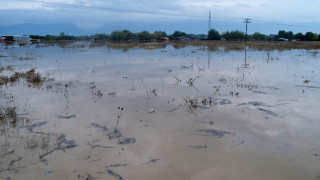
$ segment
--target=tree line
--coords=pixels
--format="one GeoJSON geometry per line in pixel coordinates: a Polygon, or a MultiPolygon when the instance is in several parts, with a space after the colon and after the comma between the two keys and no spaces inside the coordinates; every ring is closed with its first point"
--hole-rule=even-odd
{"type": "MultiPolygon", "coordinates": [[[[291,31],[280,30],[279,32],[278,30],[278,34],[272,35],[267,35],[256,32],[253,34],[247,36],[248,41],[249,40],[281,40],[285,41],[286,40],[290,41],[294,40],[303,41],[320,41],[320,35],[316,33],[311,32],[307,32],[304,34],[300,32],[296,34],[295,34],[291,31]]],[[[219,40],[223,39],[228,40],[241,40],[245,39],[245,33],[237,30],[235,31],[228,31],[221,34],[217,31],[215,29],[211,29],[208,33],[208,39],[211,40],[219,40]]]]}
{"type": "MultiPolygon", "coordinates": [[[[100,40],[123,41],[128,41],[132,40],[137,41],[165,40],[169,39],[172,40],[176,40],[180,39],[187,40],[195,39],[208,40],[243,40],[246,38],[246,34],[238,30],[232,31],[227,31],[220,34],[216,29],[212,29],[208,31],[208,34],[188,34],[184,32],[180,31],[176,31],[169,35],[163,31],[155,31],[151,33],[147,31],[137,32],[135,33],[128,30],[120,30],[114,31],[109,34],[102,33],[98,33],[90,36],[74,36],[68,35],[62,32],[57,36],[51,35],[41,36],[35,35],[29,36],[33,39],[52,40],[68,40],[91,39],[100,40]]],[[[320,41],[320,34],[315,33],[311,32],[307,32],[304,34],[300,32],[295,34],[291,31],[279,30],[278,34],[272,35],[267,35],[256,32],[252,34],[247,35],[247,40],[267,40],[271,41],[276,40],[290,41],[294,40],[301,41],[320,41]]]]}

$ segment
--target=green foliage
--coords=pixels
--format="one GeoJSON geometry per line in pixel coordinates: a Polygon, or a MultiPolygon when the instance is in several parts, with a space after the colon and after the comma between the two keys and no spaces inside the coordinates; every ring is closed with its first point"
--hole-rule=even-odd
{"type": "Polygon", "coordinates": [[[277,39],[278,38],[286,38],[286,34],[285,30],[282,30],[278,31],[277,39]]]}
{"type": "Polygon", "coordinates": [[[109,35],[102,33],[104,34],[94,34],[92,37],[97,40],[108,40],[109,39],[109,35]]]}
{"type": "Polygon", "coordinates": [[[187,34],[184,32],[179,31],[175,31],[170,37],[169,35],[170,39],[175,39],[182,36],[186,36],[187,38],[187,34]]]}
{"type": "Polygon", "coordinates": [[[285,32],[285,38],[289,40],[292,40],[294,37],[294,35],[292,31],[287,31],[289,32],[285,32]]]}
{"type": "Polygon", "coordinates": [[[315,41],[319,40],[319,35],[315,33],[314,32],[314,36],[313,41],[315,41]]]}
{"type": "Polygon", "coordinates": [[[66,35],[66,34],[62,32],[59,36],[51,35],[42,36],[36,35],[31,35],[30,38],[34,39],[49,40],[49,41],[52,40],[75,40],[78,38],[74,36],[66,35]]]}
{"type": "MultiPolygon", "coordinates": [[[[36,35],[30,35],[31,39],[50,40],[89,40],[93,39],[100,40],[118,40],[122,41],[133,40],[139,40],[146,41],[154,39],[155,40],[161,40],[168,35],[163,31],[156,31],[150,34],[148,31],[144,31],[136,33],[131,32],[128,30],[122,30],[120,31],[113,31],[110,35],[105,33],[90,35],[92,36],[72,36],[65,34],[67,33],[62,32],[58,35],[48,35],[44,36],[36,35]]],[[[187,34],[181,31],[176,31],[168,37],[171,39],[176,39],[181,37],[185,37],[195,39],[205,39],[206,37],[210,40],[220,40],[221,37],[227,40],[245,40],[245,33],[237,30],[233,31],[228,31],[222,34],[218,34],[220,33],[214,29],[209,30],[207,35],[203,34],[187,34]]],[[[320,41],[320,34],[315,33],[311,32],[308,32],[304,34],[300,32],[295,34],[291,31],[280,30],[277,35],[267,35],[256,32],[252,35],[248,35],[247,39],[258,40],[276,40],[280,38],[284,38],[290,40],[294,39],[304,41],[320,41]]]]}
{"type": "Polygon", "coordinates": [[[275,36],[275,40],[280,38],[284,38],[290,40],[294,39],[295,37],[292,31],[290,31],[286,32],[285,30],[281,30],[277,33],[279,34],[275,36]]]}
{"type": "Polygon", "coordinates": [[[166,37],[167,37],[167,36],[166,32],[159,31],[155,31],[155,32],[151,34],[152,38],[152,39],[161,40],[161,38],[166,37]]]}
{"type": "Polygon", "coordinates": [[[260,32],[256,32],[251,36],[252,37],[248,39],[261,40],[266,40],[267,39],[266,35],[259,33],[260,32]]]}
{"type": "Polygon", "coordinates": [[[230,32],[228,31],[222,34],[222,37],[226,39],[227,40],[241,40],[245,39],[245,33],[244,33],[240,31],[236,30],[237,31],[232,31],[230,32]]]}
{"type": "Polygon", "coordinates": [[[310,41],[312,41],[317,40],[314,33],[310,32],[307,32],[305,35],[305,40],[310,41]]]}
{"type": "Polygon", "coordinates": [[[300,32],[296,34],[295,33],[294,37],[296,40],[300,40],[304,41],[305,39],[305,37],[303,33],[300,32]]]}
{"type": "Polygon", "coordinates": [[[219,32],[214,29],[210,29],[208,32],[208,39],[211,40],[220,40],[221,38],[220,34],[219,33],[219,32]]]}
{"type": "Polygon", "coordinates": [[[134,38],[134,34],[128,30],[123,30],[121,31],[113,31],[110,35],[110,39],[113,40],[129,40],[134,38]]]}
{"type": "Polygon", "coordinates": [[[139,40],[151,40],[152,38],[151,34],[147,31],[144,31],[137,33],[136,36],[139,40]]]}

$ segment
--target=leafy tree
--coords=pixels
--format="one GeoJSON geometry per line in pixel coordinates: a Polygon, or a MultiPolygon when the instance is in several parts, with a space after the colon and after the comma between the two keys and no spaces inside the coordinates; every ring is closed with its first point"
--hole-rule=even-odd
{"type": "Polygon", "coordinates": [[[147,31],[142,31],[144,32],[140,32],[136,34],[137,38],[140,40],[151,40],[152,38],[151,34],[147,31]]]}
{"type": "Polygon", "coordinates": [[[251,37],[253,38],[251,39],[258,40],[266,40],[266,35],[262,34],[258,32],[255,32],[251,37]]]}
{"type": "Polygon", "coordinates": [[[292,40],[294,37],[294,35],[292,31],[287,31],[289,32],[285,32],[285,38],[289,40],[292,40]]]}
{"type": "Polygon", "coordinates": [[[159,31],[155,31],[155,32],[151,34],[153,40],[154,39],[159,40],[163,37],[167,37],[167,36],[166,32],[159,31]]]}
{"type": "Polygon", "coordinates": [[[314,36],[313,41],[315,41],[319,40],[319,35],[315,33],[314,32],[314,36]]]}
{"type": "Polygon", "coordinates": [[[305,37],[303,33],[300,32],[296,34],[295,33],[294,37],[296,40],[300,40],[304,41],[305,39],[305,37]]]}
{"type": "Polygon", "coordinates": [[[134,34],[128,30],[124,30],[120,31],[113,31],[110,35],[110,39],[113,40],[128,40],[133,38],[134,36],[134,34]]]}
{"type": "Polygon", "coordinates": [[[316,40],[315,39],[315,37],[314,33],[310,32],[307,32],[305,35],[305,40],[310,41],[316,40]]]}
{"type": "Polygon", "coordinates": [[[278,38],[286,38],[286,34],[285,30],[282,30],[278,31],[277,39],[278,38]]]}
{"type": "Polygon", "coordinates": [[[210,29],[208,32],[208,39],[211,40],[220,40],[221,38],[220,34],[219,33],[219,32],[214,29],[210,29]]]}
{"type": "Polygon", "coordinates": [[[123,30],[124,36],[124,40],[127,40],[135,38],[134,37],[134,33],[133,33],[128,30],[123,30]]]}
{"type": "Polygon", "coordinates": [[[222,34],[222,37],[226,39],[227,40],[241,40],[245,39],[245,33],[244,33],[240,31],[236,30],[237,31],[232,31],[230,32],[228,31],[222,34]]]}
{"type": "Polygon", "coordinates": [[[179,31],[175,31],[170,37],[172,37],[172,39],[175,39],[182,36],[186,36],[188,35],[184,32],[179,31]]]}
{"type": "Polygon", "coordinates": [[[94,34],[92,37],[98,40],[105,40],[109,39],[109,36],[106,34],[94,34]]]}

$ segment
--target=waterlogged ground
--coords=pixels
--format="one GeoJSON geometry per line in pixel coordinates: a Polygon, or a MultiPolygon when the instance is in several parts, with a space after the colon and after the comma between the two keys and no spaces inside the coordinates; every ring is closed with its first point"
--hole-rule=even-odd
{"type": "Polygon", "coordinates": [[[260,50],[251,47],[237,49],[226,46],[184,46],[165,44],[151,44],[142,47],[138,46],[98,44],[87,42],[76,43],[34,44],[24,46],[0,44],[0,51],[0,157],[0,179],[14,180],[37,179],[131,179],[135,180],[148,179],[235,179],[239,180],[302,179],[320,179],[320,69],[320,51],[299,49],[283,50],[260,50]]]}

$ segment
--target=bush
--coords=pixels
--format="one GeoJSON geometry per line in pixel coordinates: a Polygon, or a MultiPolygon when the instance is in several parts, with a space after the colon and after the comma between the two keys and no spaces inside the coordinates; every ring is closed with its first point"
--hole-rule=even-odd
{"type": "Polygon", "coordinates": [[[237,30],[235,31],[228,32],[230,31],[228,31],[222,34],[222,37],[226,39],[227,40],[241,40],[245,39],[245,34],[242,32],[237,30]]]}
{"type": "Polygon", "coordinates": [[[220,40],[221,38],[220,34],[219,33],[219,32],[214,29],[210,29],[212,30],[209,30],[208,35],[208,39],[211,40],[220,40]]]}

